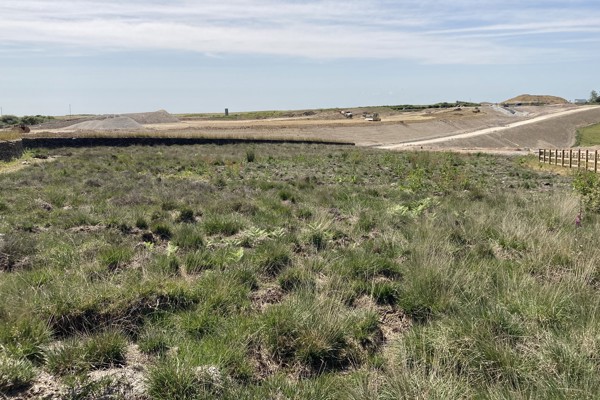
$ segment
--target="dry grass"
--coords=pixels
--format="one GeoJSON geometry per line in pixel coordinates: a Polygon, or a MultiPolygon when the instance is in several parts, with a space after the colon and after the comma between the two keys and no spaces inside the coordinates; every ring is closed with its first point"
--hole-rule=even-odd
{"type": "Polygon", "coordinates": [[[22,138],[22,134],[18,132],[16,132],[9,130],[4,130],[0,131],[0,141],[8,141],[19,140],[22,138]]]}

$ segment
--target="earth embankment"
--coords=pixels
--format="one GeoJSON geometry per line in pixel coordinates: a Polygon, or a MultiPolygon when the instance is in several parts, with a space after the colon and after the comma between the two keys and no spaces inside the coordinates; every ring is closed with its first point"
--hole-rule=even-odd
{"type": "Polygon", "coordinates": [[[23,145],[21,140],[16,140],[4,141],[0,140],[0,161],[9,161],[15,158],[19,158],[23,152],[23,145]]]}

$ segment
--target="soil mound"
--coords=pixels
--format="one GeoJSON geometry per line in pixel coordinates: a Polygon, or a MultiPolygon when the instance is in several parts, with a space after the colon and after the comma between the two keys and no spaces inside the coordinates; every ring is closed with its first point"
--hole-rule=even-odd
{"type": "Polygon", "coordinates": [[[140,124],[151,124],[172,123],[179,122],[180,120],[163,109],[155,112],[139,113],[123,114],[123,116],[128,117],[132,119],[136,122],[140,124]]]}
{"type": "Polygon", "coordinates": [[[75,124],[64,128],[64,130],[74,131],[78,130],[97,131],[127,130],[144,130],[143,126],[131,118],[124,116],[120,116],[118,117],[87,121],[75,124]]]}
{"type": "Polygon", "coordinates": [[[503,101],[502,104],[515,105],[541,105],[562,104],[566,104],[570,103],[565,99],[560,97],[555,96],[543,95],[534,95],[524,94],[513,98],[503,101]]]}

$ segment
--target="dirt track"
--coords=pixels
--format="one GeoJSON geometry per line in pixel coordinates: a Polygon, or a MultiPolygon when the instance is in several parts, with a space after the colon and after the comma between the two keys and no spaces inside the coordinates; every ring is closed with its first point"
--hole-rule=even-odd
{"type": "Polygon", "coordinates": [[[384,149],[395,149],[413,146],[437,146],[447,148],[455,147],[462,148],[478,147],[483,148],[504,148],[508,147],[545,148],[569,147],[573,145],[577,128],[600,121],[600,107],[590,106],[567,110],[551,114],[547,114],[502,126],[482,129],[470,132],[444,137],[420,140],[393,145],[380,146],[384,149]]]}

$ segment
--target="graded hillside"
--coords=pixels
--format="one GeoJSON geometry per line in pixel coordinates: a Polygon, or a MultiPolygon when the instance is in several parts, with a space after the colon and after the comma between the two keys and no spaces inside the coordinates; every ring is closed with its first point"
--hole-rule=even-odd
{"type": "Polygon", "coordinates": [[[565,99],[560,97],[547,95],[534,95],[525,94],[500,102],[503,104],[511,104],[534,105],[541,105],[564,104],[570,103],[565,99]]]}
{"type": "Polygon", "coordinates": [[[550,114],[542,114],[529,119],[518,119],[514,122],[504,125],[498,125],[473,131],[444,136],[425,138],[421,140],[380,147],[386,149],[398,149],[413,146],[433,146],[433,148],[458,149],[476,149],[480,150],[505,149],[563,148],[573,146],[575,142],[575,136],[577,129],[600,122],[600,107],[573,107],[573,108],[550,114]]]}

